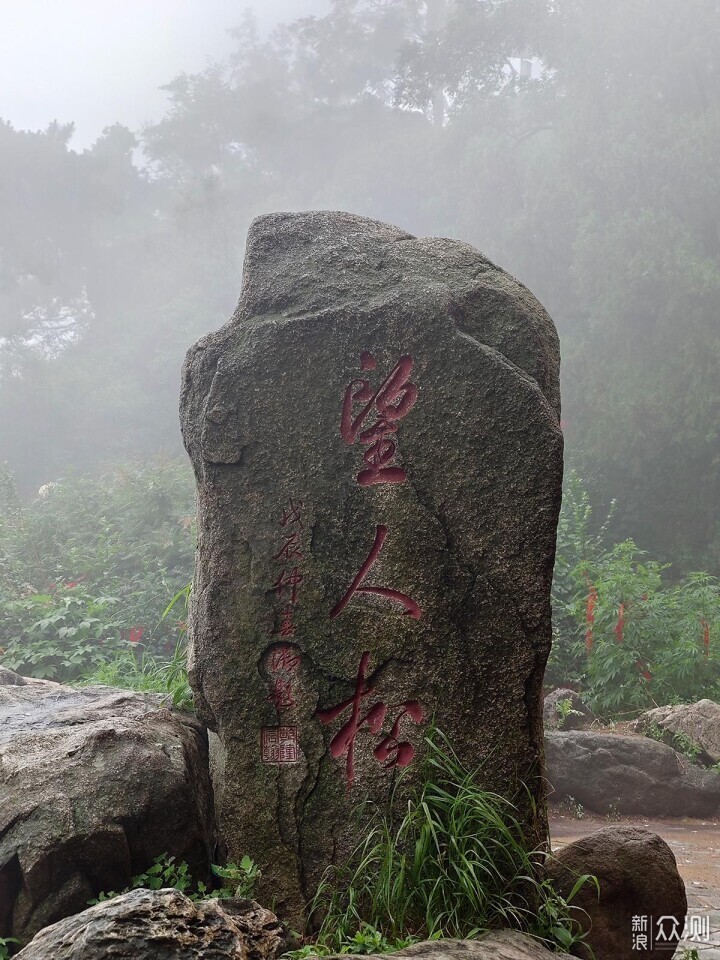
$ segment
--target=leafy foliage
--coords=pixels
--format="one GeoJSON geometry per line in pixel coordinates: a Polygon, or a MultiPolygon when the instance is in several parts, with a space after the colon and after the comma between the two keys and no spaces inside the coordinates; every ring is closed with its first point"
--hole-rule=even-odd
{"type": "Polygon", "coordinates": [[[212,870],[214,875],[226,881],[220,888],[210,891],[202,881],[195,884],[189,872],[189,868],[186,862],[177,862],[175,857],[161,854],[146,871],[133,877],[131,884],[127,889],[120,892],[101,892],[97,897],[87,902],[91,905],[107,901],[131,890],[140,888],[154,890],[173,888],[185,894],[190,900],[246,898],[251,898],[254,894],[255,886],[261,875],[258,867],[248,856],[244,856],[239,864],[231,863],[224,867],[212,864],[212,870]]]}
{"type": "Polygon", "coordinates": [[[212,870],[215,875],[225,881],[220,892],[213,892],[210,896],[216,896],[242,898],[253,898],[256,885],[262,875],[259,868],[249,856],[245,855],[241,859],[239,864],[231,863],[226,866],[213,865],[212,870]]]}
{"type": "Polygon", "coordinates": [[[0,937],[0,960],[9,960],[10,956],[9,948],[11,944],[17,944],[20,942],[15,938],[4,938],[0,937]]]}
{"type": "Polygon", "coordinates": [[[582,716],[581,712],[573,708],[571,698],[566,698],[558,701],[556,705],[556,708],[558,720],[558,729],[563,729],[565,726],[568,719],[572,716],[582,716]]]}
{"type": "Polygon", "coordinates": [[[680,731],[674,732],[664,729],[656,723],[651,723],[644,731],[645,735],[659,742],[665,743],[673,747],[673,749],[685,756],[691,763],[698,764],[699,759],[703,753],[703,748],[688,736],[680,731]]]}
{"type": "Polygon", "coordinates": [[[676,583],[668,582],[669,565],[647,559],[631,539],[608,548],[603,545],[604,530],[591,534],[592,511],[588,495],[577,476],[571,474],[559,532],[554,591],[555,636],[547,673],[548,683],[581,685],[596,712],[612,715],[643,710],[653,705],[696,700],[720,694],[720,582],[707,573],[692,573],[676,583]]]}
{"type": "Polygon", "coordinates": [[[43,679],[73,681],[99,668],[108,657],[118,653],[125,646],[121,636],[122,623],[116,616],[119,599],[111,597],[92,597],[84,590],[75,588],[66,596],[51,594],[31,594],[25,597],[0,603],[0,626],[4,640],[1,656],[4,665],[23,674],[43,679]]]}
{"type": "Polygon", "coordinates": [[[181,696],[178,643],[184,638],[185,621],[177,616],[179,608],[164,618],[169,597],[181,592],[192,573],[194,512],[193,489],[188,469],[184,465],[170,463],[129,466],[98,477],[71,477],[54,483],[26,507],[20,504],[9,476],[4,475],[4,508],[0,516],[0,639],[2,662],[11,668],[41,678],[71,681],[90,675],[134,678],[140,686],[161,668],[158,662],[138,654],[139,649],[163,658],[166,684],[181,696]]]}
{"type": "Polygon", "coordinates": [[[575,604],[578,594],[577,570],[585,563],[598,560],[604,554],[607,531],[615,506],[614,501],[608,515],[600,526],[594,523],[590,494],[575,469],[569,471],[564,484],[562,506],[558,524],[553,586],[553,645],[546,672],[546,683],[555,686],[580,685],[584,677],[586,662],[583,645],[578,644],[578,625],[575,604]]]}

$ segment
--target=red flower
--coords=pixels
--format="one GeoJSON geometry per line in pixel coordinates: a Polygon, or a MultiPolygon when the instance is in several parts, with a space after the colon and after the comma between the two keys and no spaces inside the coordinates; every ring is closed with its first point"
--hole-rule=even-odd
{"type": "Polygon", "coordinates": [[[594,612],[597,600],[597,591],[595,587],[590,584],[590,588],[587,600],[586,613],[586,621],[588,625],[585,636],[586,640],[586,651],[588,654],[592,651],[593,643],[593,631],[592,626],[594,623],[595,617],[594,612]]]}
{"type": "Polygon", "coordinates": [[[143,626],[139,626],[130,629],[129,634],[129,643],[137,643],[141,638],[143,634],[145,629],[143,626]]]}
{"type": "Polygon", "coordinates": [[[646,681],[650,682],[653,678],[651,673],[649,672],[647,663],[645,663],[641,660],[636,660],[636,666],[643,677],[646,681]]]}
{"type": "Polygon", "coordinates": [[[710,628],[709,623],[705,617],[701,617],[701,624],[703,627],[703,642],[705,657],[709,656],[710,636],[710,628]]]}
{"type": "Polygon", "coordinates": [[[618,620],[615,629],[616,638],[618,643],[622,643],[624,638],[625,612],[625,607],[624,602],[621,602],[618,613],[618,620]]]}

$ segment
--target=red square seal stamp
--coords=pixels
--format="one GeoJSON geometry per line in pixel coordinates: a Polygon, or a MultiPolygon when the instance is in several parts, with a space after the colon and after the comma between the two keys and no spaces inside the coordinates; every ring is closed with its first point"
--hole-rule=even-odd
{"type": "Polygon", "coordinates": [[[298,728],[289,726],[282,726],[278,727],[261,727],[261,755],[263,763],[274,764],[288,764],[297,763],[299,759],[298,728]]]}

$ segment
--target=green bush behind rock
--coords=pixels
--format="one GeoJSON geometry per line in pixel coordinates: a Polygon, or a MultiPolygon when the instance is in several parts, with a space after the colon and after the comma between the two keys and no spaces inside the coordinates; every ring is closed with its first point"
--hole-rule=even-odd
{"type": "MultiPolygon", "coordinates": [[[[67,475],[45,485],[32,501],[21,504],[8,471],[0,471],[0,662],[23,674],[65,682],[96,682],[169,692],[177,706],[190,705],[191,696],[184,671],[185,602],[192,574],[195,539],[194,486],[190,467],[183,461],[123,464],[93,476],[67,475]],[[179,594],[179,600],[164,617],[169,602],[179,594]]],[[[674,581],[671,566],[647,557],[632,540],[608,544],[608,519],[597,521],[585,483],[571,470],[565,484],[553,588],[554,640],[546,676],[548,686],[573,685],[596,712],[607,717],[635,713],[656,705],[720,697],[720,586],[716,578],[702,571],[674,581]],[[588,623],[588,598],[592,588],[597,594],[588,623]],[[591,628],[591,650],[586,635],[591,628]],[[622,604],[622,631],[618,629],[622,604]]]]}
{"type": "Polygon", "coordinates": [[[194,548],[194,491],[189,467],[180,461],[148,464],[127,464],[94,477],[67,476],[44,486],[37,497],[25,506],[17,498],[11,478],[6,472],[0,478],[0,645],[3,665],[34,677],[71,682],[90,677],[115,657],[142,652],[170,660],[184,635],[184,611],[179,604],[163,619],[169,600],[191,580],[194,548]]]}
{"type": "Polygon", "coordinates": [[[607,718],[635,714],[654,705],[684,702],[720,697],[720,585],[717,578],[703,571],[674,581],[671,566],[650,558],[630,539],[610,546],[606,537],[608,519],[600,523],[594,520],[590,498],[581,479],[572,470],[566,480],[559,528],[553,591],[554,638],[545,680],[550,687],[573,685],[597,714],[607,718]]]}

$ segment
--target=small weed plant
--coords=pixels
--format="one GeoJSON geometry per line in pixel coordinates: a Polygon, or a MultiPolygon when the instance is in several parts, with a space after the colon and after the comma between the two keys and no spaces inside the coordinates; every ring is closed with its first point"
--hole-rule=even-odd
{"type": "Polygon", "coordinates": [[[225,866],[212,865],[213,874],[224,881],[220,888],[211,890],[201,881],[195,883],[189,872],[188,864],[184,861],[178,863],[175,857],[161,854],[146,871],[133,877],[130,886],[122,891],[101,892],[98,897],[87,901],[92,905],[116,898],[122,894],[135,889],[146,889],[155,890],[169,888],[174,888],[185,894],[190,900],[246,898],[253,898],[255,887],[262,873],[250,857],[244,855],[239,864],[231,863],[225,866]]]}
{"type": "MultiPolygon", "coordinates": [[[[220,891],[214,891],[208,896],[224,899],[228,897],[250,899],[254,896],[256,885],[261,876],[261,872],[259,868],[250,857],[245,855],[238,864],[231,863],[224,867],[213,865],[212,870],[215,875],[225,881],[220,891]]],[[[200,883],[198,887],[204,886],[200,883]]]]}
{"type": "Polygon", "coordinates": [[[559,805],[560,808],[575,819],[579,820],[584,818],[585,812],[583,804],[578,801],[572,796],[568,796],[563,799],[559,805]]]}
{"type": "Polygon", "coordinates": [[[684,733],[668,731],[653,721],[645,731],[645,735],[652,739],[670,746],[677,752],[683,755],[693,764],[702,766],[700,759],[704,752],[701,746],[684,733]]]}
{"type": "Polygon", "coordinates": [[[558,729],[564,729],[570,716],[582,716],[581,712],[573,708],[571,698],[566,698],[558,701],[556,707],[558,718],[558,729]]]}
{"type": "MultiPolygon", "coordinates": [[[[541,879],[545,851],[529,849],[516,807],[506,799],[481,789],[475,772],[465,770],[442,735],[435,731],[428,739],[424,783],[410,795],[401,817],[371,811],[369,830],[347,865],[329,868],[310,908],[321,924],[312,946],[312,953],[355,953],[388,951],[415,941],[442,937],[471,938],[488,929],[507,927],[518,929],[564,952],[583,935],[569,901],[590,877],[581,876],[567,901],[557,894],[547,880],[541,879]]],[[[291,956],[299,957],[310,953],[305,947],[291,956]]]]}
{"type": "Polygon", "coordinates": [[[9,947],[12,944],[17,944],[20,942],[15,938],[4,938],[0,937],[0,960],[9,960],[10,956],[9,947]]]}

